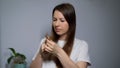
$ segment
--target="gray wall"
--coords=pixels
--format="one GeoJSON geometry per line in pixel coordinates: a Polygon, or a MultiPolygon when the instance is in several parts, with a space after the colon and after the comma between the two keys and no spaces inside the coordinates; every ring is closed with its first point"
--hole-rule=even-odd
{"type": "Polygon", "coordinates": [[[51,27],[51,15],[53,7],[58,4],[64,2],[68,2],[72,3],[75,7],[77,16],[77,26],[76,37],[87,41],[89,45],[89,51],[92,64],[91,68],[120,68],[120,64],[119,66],[120,61],[119,49],[120,48],[119,43],[120,34],[119,29],[120,29],[119,25],[120,19],[120,6],[119,8],[120,1],[118,0],[68,0],[42,0],[44,1],[36,0],[0,0],[1,6],[0,11],[0,51],[1,49],[0,54],[1,68],[5,68],[6,61],[10,54],[10,53],[7,48],[12,47],[13,47],[18,51],[26,55],[27,56],[28,68],[32,58],[38,47],[38,45],[40,41],[48,31],[49,34],[51,27]]]}
{"type": "MultiPolygon", "coordinates": [[[[0,61],[1,61],[1,52],[2,54],[1,49],[1,0],[0,1],[0,61]]],[[[0,66],[1,66],[1,62],[0,62],[0,66]]]]}

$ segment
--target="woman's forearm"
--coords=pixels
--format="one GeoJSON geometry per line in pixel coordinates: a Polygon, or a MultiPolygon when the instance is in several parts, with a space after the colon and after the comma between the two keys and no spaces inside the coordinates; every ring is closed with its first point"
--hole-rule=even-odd
{"type": "Polygon", "coordinates": [[[79,68],[76,63],[73,62],[70,58],[64,51],[60,49],[57,55],[58,58],[63,66],[63,68],[79,68]]]}
{"type": "Polygon", "coordinates": [[[40,54],[37,54],[36,58],[33,60],[30,66],[30,68],[42,68],[42,59],[40,54]]]}

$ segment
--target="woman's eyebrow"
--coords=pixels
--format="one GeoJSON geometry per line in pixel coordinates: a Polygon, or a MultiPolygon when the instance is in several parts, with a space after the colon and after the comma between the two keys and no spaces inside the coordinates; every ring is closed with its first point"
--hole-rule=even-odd
{"type": "MultiPolygon", "coordinates": [[[[61,17],[62,18],[57,18],[60,19],[65,20],[65,18],[61,17]]],[[[58,19],[55,17],[53,17],[53,19],[58,19]]]]}
{"type": "Polygon", "coordinates": [[[58,18],[61,19],[66,19],[64,18],[58,18]]]}

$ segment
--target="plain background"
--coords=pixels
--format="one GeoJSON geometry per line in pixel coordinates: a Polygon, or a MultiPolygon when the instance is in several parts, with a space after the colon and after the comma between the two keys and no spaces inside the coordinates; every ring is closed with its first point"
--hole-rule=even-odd
{"type": "Polygon", "coordinates": [[[119,42],[120,42],[120,16],[120,0],[0,0],[0,68],[5,68],[6,62],[7,64],[7,59],[10,55],[10,51],[7,49],[10,47],[12,47],[16,49],[18,53],[19,52],[25,54],[27,57],[28,68],[29,68],[29,63],[30,65],[33,56],[38,48],[39,43],[41,39],[45,36],[45,34],[50,32],[51,30],[51,26],[52,10],[56,5],[61,3],[68,2],[74,5],[76,12],[77,18],[77,22],[76,37],[80,39],[84,40],[88,43],[89,47],[89,52],[92,65],[91,68],[120,68],[120,56],[119,52],[120,46],[119,42]]]}

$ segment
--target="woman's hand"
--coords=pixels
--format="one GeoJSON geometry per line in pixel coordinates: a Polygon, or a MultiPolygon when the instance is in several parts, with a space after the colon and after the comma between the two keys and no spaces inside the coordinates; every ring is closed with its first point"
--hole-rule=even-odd
{"type": "Polygon", "coordinates": [[[55,55],[57,55],[57,54],[59,50],[59,49],[63,49],[61,48],[53,41],[49,39],[46,39],[45,42],[42,47],[42,51],[45,51],[51,53],[55,55]]]}

